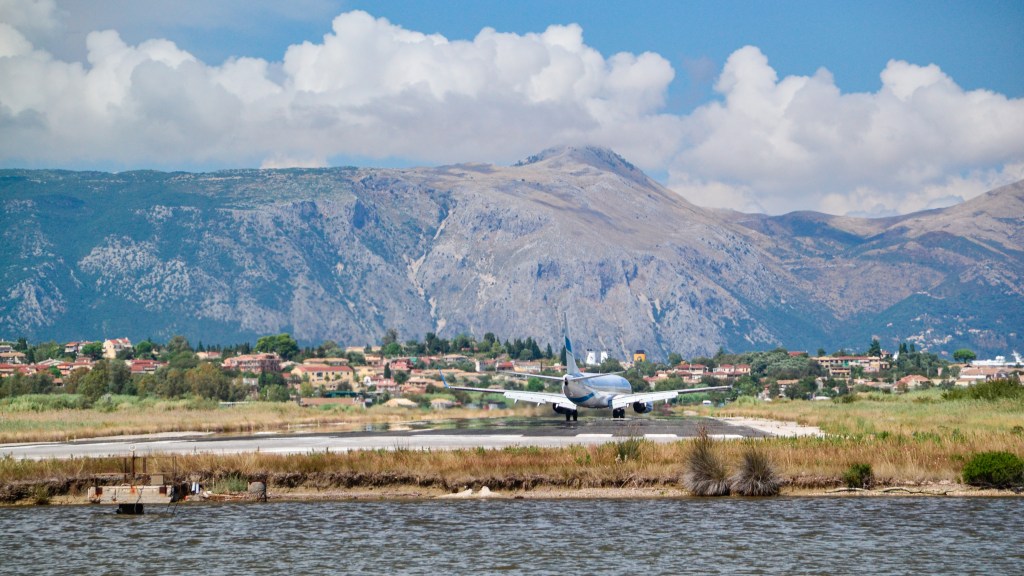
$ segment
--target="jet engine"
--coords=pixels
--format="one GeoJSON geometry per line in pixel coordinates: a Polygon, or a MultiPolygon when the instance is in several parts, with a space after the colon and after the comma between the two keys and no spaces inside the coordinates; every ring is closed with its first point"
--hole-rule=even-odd
{"type": "Polygon", "coordinates": [[[636,413],[641,414],[651,412],[653,409],[653,403],[649,402],[645,403],[641,402],[635,402],[632,406],[636,413]]]}
{"type": "Polygon", "coordinates": [[[553,404],[553,409],[556,413],[565,415],[568,414],[573,414],[574,410],[555,404],[553,404]]]}

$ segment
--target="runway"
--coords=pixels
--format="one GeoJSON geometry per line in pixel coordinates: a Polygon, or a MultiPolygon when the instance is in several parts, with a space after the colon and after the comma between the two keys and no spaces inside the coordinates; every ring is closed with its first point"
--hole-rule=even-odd
{"type": "Polygon", "coordinates": [[[375,428],[354,432],[318,432],[262,433],[247,435],[223,435],[200,433],[171,433],[62,442],[13,444],[0,444],[0,455],[21,459],[68,458],[168,454],[231,454],[251,452],[286,454],[384,449],[447,450],[479,448],[498,449],[513,446],[557,447],[584,444],[599,444],[634,437],[643,438],[656,442],[669,442],[696,436],[700,427],[705,426],[710,436],[721,439],[771,436],[772,434],[750,427],[709,418],[640,418],[617,420],[595,417],[572,422],[548,418],[531,418],[480,420],[470,422],[448,421],[415,423],[407,429],[375,428]]]}

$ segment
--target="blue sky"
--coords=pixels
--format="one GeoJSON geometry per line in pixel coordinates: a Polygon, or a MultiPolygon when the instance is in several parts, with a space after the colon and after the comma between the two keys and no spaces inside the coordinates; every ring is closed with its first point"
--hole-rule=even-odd
{"type": "Polygon", "coordinates": [[[554,144],[594,144],[611,147],[696,203],[775,213],[798,209],[882,215],[952,204],[1024,176],[1024,1],[839,2],[582,2],[240,1],[0,1],[0,166],[90,168],[114,170],[148,167],[199,170],[243,166],[334,165],[417,165],[464,161],[507,163],[554,144]]]}

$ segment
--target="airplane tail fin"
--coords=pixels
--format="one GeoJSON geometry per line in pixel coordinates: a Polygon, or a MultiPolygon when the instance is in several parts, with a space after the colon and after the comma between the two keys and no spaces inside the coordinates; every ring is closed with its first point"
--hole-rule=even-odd
{"type": "Polygon", "coordinates": [[[566,370],[567,374],[575,376],[580,374],[579,368],[578,368],[572,348],[571,342],[567,334],[565,337],[566,361],[566,370]]]}

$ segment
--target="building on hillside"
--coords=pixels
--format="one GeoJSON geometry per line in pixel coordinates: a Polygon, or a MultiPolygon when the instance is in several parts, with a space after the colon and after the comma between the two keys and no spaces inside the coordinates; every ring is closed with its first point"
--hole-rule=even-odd
{"type": "Polygon", "coordinates": [[[325,365],[305,364],[295,366],[291,371],[291,376],[293,380],[302,381],[308,379],[309,383],[315,386],[321,386],[328,390],[337,390],[341,382],[351,382],[354,371],[350,366],[344,365],[325,365]]]}
{"type": "Polygon", "coordinates": [[[646,362],[647,358],[645,350],[639,349],[634,352],[633,357],[633,362],[635,363],[642,362],[646,362]]]}
{"type": "Polygon", "coordinates": [[[103,358],[110,359],[116,358],[118,353],[127,350],[132,350],[133,346],[128,338],[116,338],[103,341],[103,358]]]}
{"type": "Polygon", "coordinates": [[[442,361],[448,366],[461,363],[470,361],[470,358],[464,355],[460,354],[447,354],[442,357],[442,361]]]}
{"type": "Polygon", "coordinates": [[[81,349],[85,346],[94,342],[90,341],[74,341],[64,344],[64,354],[70,356],[77,356],[81,353],[81,349]]]}
{"type": "Polygon", "coordinates": [[[896,390],[913,390],[932,383],[930,379],[924,376],[918,375],[907,375],[900,379],[896,383],[896,390]]]}
{"type": "Polygon", "coordinates": [[[735,365],[727,364],[721,364],[715,370],[716,373],[734,376],[750,375],[751,369],[750,365],[744,364],[735,365]]]}
{"type": "Polygon", "coordinates": [[[513,371],[517,373],[530,374],[539,374],[542,370],[541,363],[534,361],[515,361],[514,364],[513,371]]]}
{"type": "Polygon", "coordinates": [[[391,371],[403,371],[407,372],[411,370],[414,363],[413,359],[405,358],[394,358],[389,363],[391,371]]]}
{"type": "Polygon", "coordinates": [[[427,386],[436,384],[434,381],[425,379],[411,379],[398,387],[401,396],[417,395],[421,395],[426,393],[427,386]]]}
{"type": "Polygon", "coordinates": [[[400,387],[393,379],[380,377],[369,377],[369,376],[364,379],[363,384],[365,388],[373,387],[378,394],[383,393],[396,394],[400,392],[400,387]]]}
{"type": "Polygon", "coordinates": [[[956,382],[956,386],[967,386],[996,379],[1002,379],[1009,378],[1011,374],[1018,371],[1004,367],[988,366],[971,366],[962,369],[956,382]]]}
{"type": "Polygon", "coordinates": [[[73,362],[61,362],[57,367],[61,374],[62,379],[66,377],[72,372],[79,369],[91,370],[93,366],[93,361],[88,357],[79,357],[73,362]]]}
{"type": "Polygon", "coordinates": [[[812,359],[826,370],[831,377],[848,378],[851,376],[853,368],[860,367],[864,373],[876,373],[890,368],[891,362],[886,358],[871,356],[820,356],[812,359]]]}
{"type": "Polygon", "coordinates": [[[281,368],[281,359],[279,355],[275,353],[261,353],[257,354],[241,355],[225,359],[222,364],[223,368],[227,369],[231,369],[258,374],[265,372],[279,372],[281,368]]]}
{"type": "Polygon", "coordinates": [[[485,359],[475,359],[474,362],[476,372],[481,372],[494,371],[497,364],[497,360],[485,359]]]}
{"type": "Polygon", "coordinates": [[[218,351],[204,351],[196,353],[197,358],[201,361],[214,361],[222,359],[222,352],[218,351]]]}
{"type": "Polygon", "coordinates": [[[349,366],[349,359],[342,357],[329,357],[327,358],[310,358],[303,360],[303,364],[310,365],[333,366],[349,366]]]}
{"type": "Polygon", "coordinates": [[[592,349],[587,349],[585,357],[585,363],[588,365],[599,365],[609,358],[609,352],[606,350],[597,351],[592,349]]]}
{"type": "Polygon", "coordinates": [[[11,350],[10,351],[0,352],[0,363],[9,364],[26,364],[27,357],[24,353],[11,350]]]}
{"type": "Polygon", "coordinates": [[[125,362],[129,367],[131,374],[136,375],[155,373],[161,367],[168,365],[168,363],[154,360],[144,359],[136,359],[125,362]]]}

